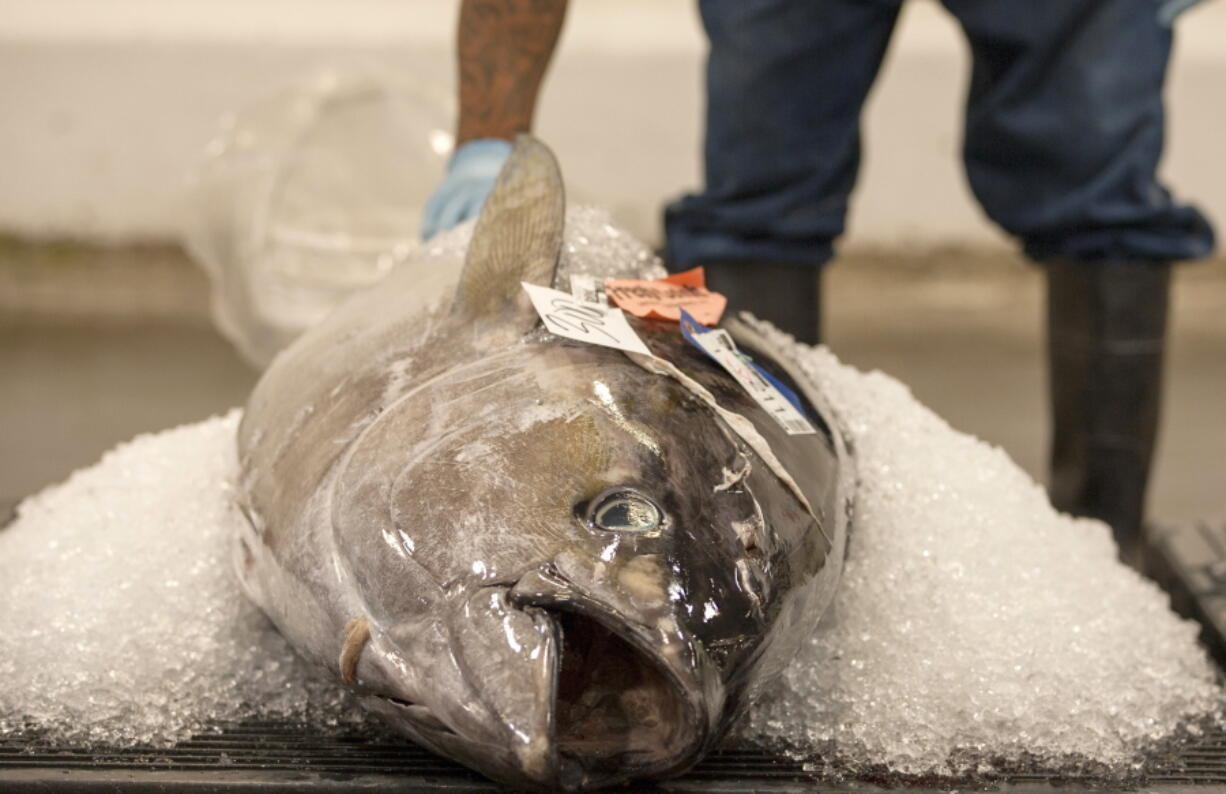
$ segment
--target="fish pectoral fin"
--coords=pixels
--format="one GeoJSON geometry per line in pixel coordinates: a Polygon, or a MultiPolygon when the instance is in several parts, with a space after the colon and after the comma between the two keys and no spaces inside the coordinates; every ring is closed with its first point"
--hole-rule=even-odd
{"type": "Polygon", "coordinates": [[[563,182],[557,162],[548,147],[530,135],[524,134],[519,137],[479,215],[467,253],[452,313],[464,322],[495,319],[524,332],[533,329],[539,317],[519,282],[551,286],[562,249],[565,206],[563,182]]]}
{"type": "Polygon", "coordinates": [[[350,620],[345,627],[345,636],[340,653],[339,660],[340,673],[342,682],[348,685],[356,684],[357,676],[357,667],[362,652],[370,638],[370,627],[369,620],[363,616],[350,620]]]}

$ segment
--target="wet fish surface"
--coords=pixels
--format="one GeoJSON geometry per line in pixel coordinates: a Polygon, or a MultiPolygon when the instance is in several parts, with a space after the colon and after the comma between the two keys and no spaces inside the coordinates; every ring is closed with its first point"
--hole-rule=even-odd
{"type": "Polygon", "coordinates": [[[240,504],[249,523],[234,543],[235,566],[246,591],[298,650],[352,688],[366,706],[413,740],[508,785],[578,791],[685,772],[716,744],[789,662],[830,603],[842,569],[854,477],[850,454],[821,395],[747,325],[734,319],[723,323],[743,351],[797,394],[815,433],[789,435],[726,371],[683,338],[676,323],[630,319],[654,358],[566,340],[545,331],[520,282],[552,286],[562,244],[565,203],[558,165],[543,143],[522,135],[482,213],[463,263],[406,263],[375,288],[350,300],[277,357],[250,398],[239,432],[240,504]]]}

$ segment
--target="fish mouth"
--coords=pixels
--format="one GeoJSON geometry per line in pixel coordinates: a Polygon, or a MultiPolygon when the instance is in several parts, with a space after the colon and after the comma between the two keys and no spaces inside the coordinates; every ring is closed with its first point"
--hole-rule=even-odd
{"type": "Polygon", "coordinates": [[[662,659],[610,628],[601,619],[569,605],[550,606],[560,640],[554,699],[554,724],[559,784],[567,790],[609,785],[634,777],[665,775],[682,771],[696,761],[702,744],[699,713],[684,684],[662,659]]]}

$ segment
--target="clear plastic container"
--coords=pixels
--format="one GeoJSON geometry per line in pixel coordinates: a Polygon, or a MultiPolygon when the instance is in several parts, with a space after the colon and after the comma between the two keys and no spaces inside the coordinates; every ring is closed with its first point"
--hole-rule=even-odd
{"type": "Polygon", "coordinates": [[[379,281],[418,245],[421,214],[427,198],[441,180],[452,145],[443,100],[431,98],[401,81],[374,73],[324,73],[272,99],[222,119],[222,128],[191,175],[184,243],[211,278],[214,322],[248,360],[260,368],[305,329],[316,323],[349,294],[379,281]]]}

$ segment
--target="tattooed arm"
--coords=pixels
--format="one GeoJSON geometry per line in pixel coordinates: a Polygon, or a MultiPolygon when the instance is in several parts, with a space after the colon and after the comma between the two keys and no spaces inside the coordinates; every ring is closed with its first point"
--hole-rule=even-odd
{"type": "Polygon", "coordinates": [[[538,91],[557,41],[566,10],[567,0],[463,0],[460,12],[457,39],[459,67],[459,116],[456,145],[480,138],[513,139],[516,133],[530,131],[538,91]]]}

